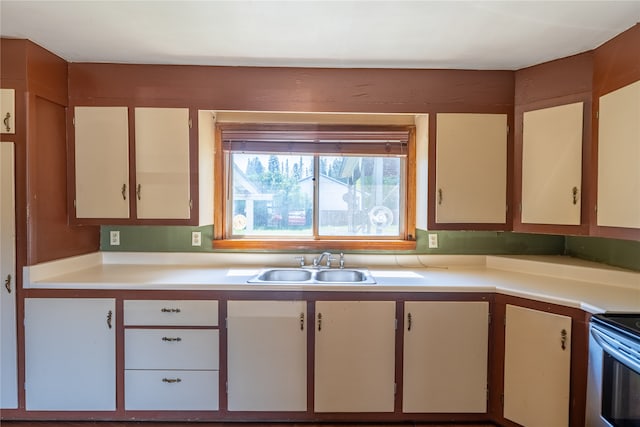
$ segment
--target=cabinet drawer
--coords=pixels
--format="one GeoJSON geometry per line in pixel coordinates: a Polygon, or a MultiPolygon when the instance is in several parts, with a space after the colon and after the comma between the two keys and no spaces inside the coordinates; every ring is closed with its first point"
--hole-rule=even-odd
{"type": "Polygon", "coordinates": [[[182,300],[124,300],[124,325],[150,325],[173,326],[218,326],[218,301],[204,300],[205,301],[182,300]]]}
{"type": "Polygon", "coordinates": [[[172,369],[205,370],[210,369],[217,370],[219,365],[219,330],[164,329],[125,329],[125,369],[172,369]]]}
{"type": "Polygon", "coordinates": [[[219,371],[185,371],[155,370],[149,371],[125,370],[125,410],[217,410],[219,406],[219,371]]]}

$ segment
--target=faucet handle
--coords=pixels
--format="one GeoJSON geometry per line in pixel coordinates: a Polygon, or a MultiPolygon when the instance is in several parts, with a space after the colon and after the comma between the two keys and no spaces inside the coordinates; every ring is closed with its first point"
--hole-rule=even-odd
{"type": "Polygon", "coordinates": [[[340,257],[339,261],[340,269],[343,269],[344,267],[345,260],[344,259],[344,253],[340,253],[340,257]]]}
{"type": "Polygon", "coordinates": [[[303,256],[298,256],[294,258],[299,264],[299,267],[304,267],[305,265],[305,257],[303,256]]]}

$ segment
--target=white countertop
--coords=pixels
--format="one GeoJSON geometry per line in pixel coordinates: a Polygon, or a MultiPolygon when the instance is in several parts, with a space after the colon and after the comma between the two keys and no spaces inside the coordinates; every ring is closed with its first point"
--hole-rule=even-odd
{"type": "Polygon", "coordinates": [[[100,252],[26,267],[24,273],[24,288],[29,289],[191,290],[260,290],[297,291],[434,292],[495,292],[578,308],[593,313],[607,311],[640,311],[640,273],[563,256],[459,256],[437,255],[346,255],[347,267],[360,266],[369,268],[377,283],[368,285],[322,284],[251,284],[246,281],[266,267],[293,267],[293,254],[212,254],[100,252]]]}

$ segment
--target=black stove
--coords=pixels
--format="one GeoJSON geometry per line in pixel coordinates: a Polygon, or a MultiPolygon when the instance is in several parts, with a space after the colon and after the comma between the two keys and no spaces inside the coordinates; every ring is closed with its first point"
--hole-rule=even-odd
{"type": "Polygon", "coordinates": [[[640,338],[640,313],[604,313],[602,314],[596,314],[592,316],[592,322],[607,325],[628,334],[637,339],[640,338]]]}

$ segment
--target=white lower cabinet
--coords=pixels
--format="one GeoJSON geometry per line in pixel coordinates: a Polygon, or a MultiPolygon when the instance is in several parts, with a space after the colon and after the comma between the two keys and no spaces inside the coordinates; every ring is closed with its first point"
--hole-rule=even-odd
{"type": "Polygon", "coordinates": [[[395,378],[395,357],[396,305],[395,301],[317,301],[316,306],[315,333],[314,412],[394,412],[395,378]]]}
{"type": "Polygon", "coordinates": [[[233,411],[307,411],[307,301],[228,301],[227,316],[228,410],[233,411]]]}
{"type": "Polygon", "coordinates": [[[218,398],[219,371],[214,371],[158,370],[125,370],[125,410],[218,410],[218,398]]]}
{"type": "Polygon", "coordinates": [[[569,419],[571,336],[571,317],[510,305],[506,305],[505,335],[504,398],[504,417],[523,426],[567,427],[569,419]]]}
{"type": "Polygon", "coordinates": [[[485,413],[487,408],[488,328],[489,304],[481,301],[457,302],[429,301],[425,302],[405,302],[403,373],[403,399],[402,410],[406,413],[485,413]]]}
{"type": "Polygon", "coordinates": [[[115,299],[105,298],[95,299],[85,298],[25,298],[25,376],[26,410],[78,411],[111,411],[116,409],[115,299]]]}
{"type": "Polygon", "coordinates": [[[213,411],[219,409],[219,330],[212,328],[218,326],[218,301],[126,300],[124,304],[125,334],[125,410],[185,410],[213,411]]]}

